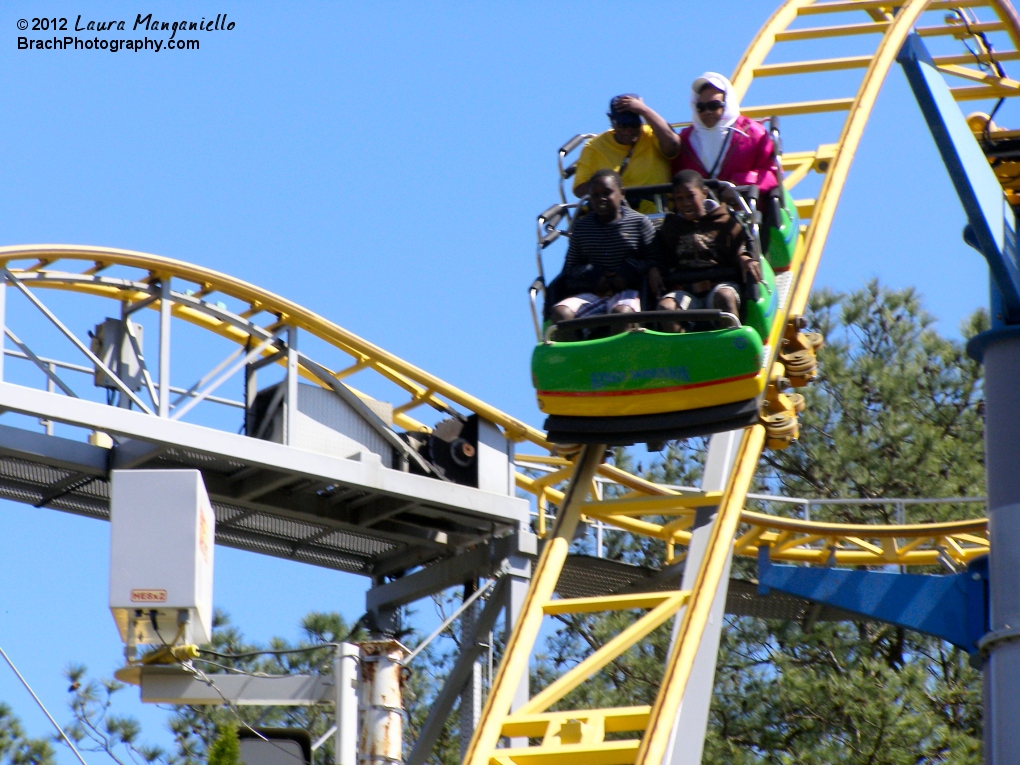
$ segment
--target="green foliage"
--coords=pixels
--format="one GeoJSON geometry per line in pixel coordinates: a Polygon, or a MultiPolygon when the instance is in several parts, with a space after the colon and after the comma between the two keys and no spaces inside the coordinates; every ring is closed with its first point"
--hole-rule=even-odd
{"type": "MultiPolygon", "coordinates": [[[[967,764],[981,762],[980,676],[962,653],[942,642],[876,623],[820,623],[807,632],[797,623],[729,617],[723,633],[704,761],[748,765],[771,763],[830,763],[834,765],[967,764]]],[[[873,283],[851,295],[821,292],[812,301],[809,319],[827,340],[819,356],[821,378],[804,391],[808,407],[801,417],[801,439],[791,450],[765,453],[755,488],[789,496],[843,498],[982,496],[983,492],[983,406],[980,367],[966,356],[962,343],[938,336],[913,290],[889,291],[873,283]]],[[[665,625],[564,699],[557,709],[649,704],[656,696],[668,650],[671,625],[665,625]]],[[[564,615],[559,628],[548,638],[532,681],[535,688],[546,685],[634,621],[633,613],[564,615]]],[[[660,483],[697,484],[704,458],[704,442],[672,443],[661,459],[644,466],[632,454],[616,451],[615,461],[660,483]]],[[[608,556],[635,564],[658,565],[663,551],[660,545],[620,534],[606,538],[608,556]]],[[[881,505],[814,508],[812,517],[859,523],[896,523],[895,508],[881,505]]],[[[910,505],[907,520],[917,522],[966,517],[980,511],[981,505],[910,505]]],[[[981,311],[966,322],[961,332],[968,338],[988,325],[981,311]]],[[[753,579],[757,568],[751,559],[734,560],[734,575],[753,579]]],[[[768,512],[791,513],[789,506],[770,505],[768,512]]],[[[575,547],[591,551],[590,536],[575,547]]]]}
{"type": "MultiPolygon", "coordinates": [[[[705,759],[739,764],[820,762],[845,764],[981,763],[981,675],[969,665],[965,654],[940,641],[876,623],[822,623],[805,633],[798,624],[733,618],[724,630],[705,759]]],[[[821,379],[805,390],[807,408],[801,416],[801,439],[792,449],[765,454],[765,483],[785,495],[836,498],[981,496],[984,492],[983,405],[980,366],[967,357],[962,344],[937,335],[914,290],[890,291],[873,282],[849,296],[823,291],[812,298],[809,319],[825,335],[826,345],[819,354],[821,379]]],[[[812,517],[854,523],[896,523],[895,508],[885,505],[815,507],[812,517]]],[[[979,505],[908,505],[907,522],[926,522],[968,517],[984,509],[979,505]]],[[[979,311],[960,328],[966,338],[987,327],[987,317],[979,311]]]]}
{"type": "MultiPolygon", "coordinates": [[[[914,290],[889,291],[872,282],[863,290],[845,296],[824,290],[812,297],[809,318],[825,337],[826,344],[819,354],[820,379],[805,390],[807,408],[801,417],[801,439],[793,449],[764,455],[773,481],[785,494],[819,497],[942,497],[983,495],[984,480],[981,366],[966,356],[962,343],[945,339],[931,329],[932,319],[922,308],[914,290]]],[[[863,518],[859,509],[847,506],[830,512],[828,518],[850,522],[895,522],[891,507],[871,508],[863,518]]],[[[933,521],[965,516],[973,510],[963,506],[922,509],[910,520],[933,521]]],[[[987,316],[979,311],[961,328],[967,337],[987,327],[987,316]]]]}
{"type": "MultiPolygon", "coordinates": [[[[330,705],[277,707],[175,706],[169,724],[176,741],[175,765],[201,765],[218,731],[228,726],[289,727],[305,729],[315,741],[332,726],[335,719],[335,709],[330,705]]],[[[252,654],[267,648],[274,651],[290,651],[294,649],[308,649],[326,643],[364,639],[363,632],[357,631],[351,636],[351,628],[339,614],[313,612],[304,617],[301,624],[302,637],[296,644],[280,638],[272,638],[266,646],[246,642],[240,629],[231,625],[228,616],[221,611],[214,615],[214,628],[211,643],[203,648],[225,655],[252,654]]],[[[217,673],[308,674],[332,675],[333,650],[323,648],[297,653],[283,653],[226,658],[206,654],[194,664],[214,680],[217,673]]],[[[331,737],[315,754],[317,765],[333,765],[333,742],[331,737]]]]}
{"type": "Polygon", "coordinates": [[[228,725],[221,729],[208,751],[208,765],[240,765],[240,744],[236,725],[228,725]]]}
{"type": "Polygon", "coordinates": [[[103,752],[120,765],[144,765],[165,759],[165,752],[159,747],[145,745],[140,741],[141,727],[135,718],[115,714],[112,709],[115,694],[127,687],[113,679],[94,680],[88,677],[86,666],[78,664],[70,664],[64,674],[70,684],[71,697],[69,701],[75,720],[71,725],[65,727],[65,731],[79,750],[87,752],[103,752]]]}
{"type": "MultiPolygon", "coordinates": [[[[450,628],[422,650],[408,667],[403,688],[403,700],[407,718],[404,727],[404,751],[408,755],[419,738],[419,734],[433,709],[433,703],[455,661],[461,648],[460,623],[457,619],[450,628]]],[[[460,711],[458,702],[445,720],[435,745],[425,761],[430,765],[457,765],[461,762],[460,711]]],[[[462,588],[455,587],[432,597],[436,618],[442,622],[462,604],[464,595],[462,588]]],[[[502,638],[505,626],[499,618],[492,633],[493,667],[498,667],[504,646],[502,638]]],[[[408,630],[401,639],[410,649],[415,649],[423,636],[416,631],[408,630]]],[[[489,685],[487,652],[483,651],[479,661],[482,665],[482,680],[485,687],[489,685]]],[[[480,636],[481,642],[488,643],[490,636],[480,636]]],[[[406,612],[404,621],[408,621],[413,612],[406,612]]],[[[482,608],[485,604],[480,601],[476,608],[482,608]]]]}
{"type": "Polygon", "coordinates": [[[981,760],[980,679],[957,650],[933,639],[911,639],[901,631],[866,623],[826,623],[805,634],[797,623],[731,619],[723,635],[704,761],[752,765],[774,762],[897,765],[920,763],[980,764],[981,760]],[[893,662],[890,654],[903,657],[893,662]]]}
{"type": "MultiPolygon", "coordinates": [[[[240,706],[173,706],[167,723],[175,739],[172,752],[140,743],[140,726],[134,718],[115,715],[112,711],[116,695],[126,687],[115,680],[89,678],[86,667],[74,664],[66,673],[72,687],[69,702],[75,720],[67,729],[73,740],[88,751],[107,753],[118,765],[148,765],[155,762],[173,765],[214,765],[214,750],[225,731],[245,727],[291,727],[305,729],[315,741],[333,726],[336,717],[333,705],[270,707],[240,706]]],[[[295,643],[275,637],[265,645],[249,642],[224,612],[215,612],[212,639],[194,666],[214,682],[221,673],[283,674],[318,674],[332,676],[333,649],[318,647],[324,644],[367,640],[364,629],[351,627],[338,613],[309,613],[300,623],[302,638],[295,643]]],[[[450,667],[458,644],[448,637],[427,647],[415,661],[415,669],[406,676],[403,691],[407,720],[404,729],[405,745],[412,746],[450,667]]],[[[456,710],[447,721],[429,762],[453,765],[459,761],[459,741],[456,710]]],[[[333,740],[331,736],[313,755],[315,765],[334,765],[333,740]]],[[[441,618],[457,598],[449,593],[435,601],[441,618]]],[[[401,635],[413,647],[415,642],[413,632],[401,635]]]]}
{"type": "Polygon", "coordinates": [[[49,740],[42,738],[32,738],[27,736],[20,720],[6,703],[0,703],[0,765],[55,765],[54,752],[49,740]]]}

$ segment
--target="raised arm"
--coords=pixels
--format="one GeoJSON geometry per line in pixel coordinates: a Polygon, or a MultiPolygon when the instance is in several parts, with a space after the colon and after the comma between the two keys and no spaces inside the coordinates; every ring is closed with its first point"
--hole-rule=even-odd
{"type": "Polygon", "coordinates": [[[579,157],[574,178],[573,192],[577,198],[581,198],[588,195],[590,184],[590,179],[594,172],[599,168],[598,159],[591,147],[591,140],[589,140],[583,148],[579,157]]]}
{"type": "Polygon", "coordinates": [[[625,96],[619,99],[619,106],[643,117],[654,133],[661,152],[668,159],[674,159],[680,152],[680,138],[665,119],[642,101],[641,97],[625,96]]]}

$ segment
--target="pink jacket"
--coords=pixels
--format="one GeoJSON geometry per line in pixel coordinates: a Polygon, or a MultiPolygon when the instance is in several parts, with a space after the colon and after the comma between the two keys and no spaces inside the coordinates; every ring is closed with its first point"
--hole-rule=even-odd
{"type": "MultiPolygon", "coordinates": [[[[757,184],[762,192],[766,192],[777,186],[777,169],[773,161],[773,143],[768,133],[760,123],[742,115],[736,119],[726,155],[717,174],[717,179],[740,185],[757,184]]],[[[680,132],[681,146],[679,155],[671,161],[672,175],[686,169],[693,169],[708,178],[708,172],[689,143],[693,127],[687,127],[680,132]]]]}

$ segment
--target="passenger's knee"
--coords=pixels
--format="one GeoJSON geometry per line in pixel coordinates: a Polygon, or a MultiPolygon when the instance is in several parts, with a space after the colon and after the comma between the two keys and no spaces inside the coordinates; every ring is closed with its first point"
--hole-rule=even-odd
{"type": "Polygon", "coordinates": [[[658,302],[657,309],[665,311],[673,311],[678,309],[678,305],[675,299],[667,297],[668,298],[663,298],[658,302]]]}
{"type": "Polygon", "coordinates": [[[720,287],[715,291],[713,299],[713,307],[736,315],[738,313],[739,299],[735,291],[729,287],[720,287]]]}
{"type": "Polygon", "coordinates": [[[634,312],[634,309],[628,305],[618,304],[612,309],[611,313],[623,313],[634,312]]]}
{"type": "Polygon", "coordinates": [[[557,305],[552,308],[551,316],[554,323],[558,323],[570,320],[575,317],[575,312],[566,306],[557,305]]]}

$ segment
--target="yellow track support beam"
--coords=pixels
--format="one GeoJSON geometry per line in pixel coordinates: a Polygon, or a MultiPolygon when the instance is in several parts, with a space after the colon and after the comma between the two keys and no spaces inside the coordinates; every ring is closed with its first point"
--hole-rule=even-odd
{"type": "Polygon", "coordinates": [[[699,495],[680,495],[631,499],[623,499],[589,502],[584,505],[584,514],[594,517],[602,517],[607,515],[626,516],[638,514],[651,514],[664,515],[691,512],[698,507],[717,505],[722,496],[721,492],[706,492],[699,495]]]}
{"type": "MultiPolygon", "coordinates": [[[[800,9],[799,15],[813,15],[860,11],[881,10],[896,8],[904,5],[904,0],[842,0],[835,2],[821,2],[800,9]]],[[[948,10],[958,8],[965,8],[978,7],[987,5],[987,0],[937,0],[929,4],[928,10],[948,10]]]]}
{"type": "Polygon", "coordinates": [[[533,572],[532,581],[485,704],[479,726],[476,730],[464,759],[465,765],[488,765],[490,754],[495,752],[504,720],[508,714],[518,684],[527,671],[532,648],[539,632],[544,614],[543,609],[552,599],[557,581],[566,559],[570,543],[580,520],[581,509],[592,481],[604,457],[606,447],[602,445],[588,445],[583,448],[578,458],[577,467],[560,509],[552,535],[546,542],[533,572]]]}
{"type": "Polygon", "coordinates": [[[1006,80],[994,85],[962,87],[950,88],[951,92],[957,101],[989,100],[1012,97],[1020,95],[1020,88],[1014,80],[1006,80]]]}
{"type": "Polygon", "coordinates": [[[503,749],[495,750],[495,755],[488,762],[492,765],[630,765],[636,761],[639,741],[634,740],[600,741],[589,744],[531,747],[520,749],[503,749]]]}
{"type": "Polygon", "coordinates": [[[517,713],[507,719],[503,727],[503,735],[511,737],[545,738],[550,732],[558,731],[563,724],[573,720],[578,720],[584,722],[601,720],[600,726],[604,732],[611,733],[644,730],[652,707],[645,705],[630,707],[578,711],[550,712],[528,715],[517,713]]]}
{"type": "Polygon", "coordinates": [[[536,695],[518,711],[522,714],[532,714],[544,711],[597,672],[670,619],[688,600],[690,593],[683,591],[673,591],[658,605],[625,629],[596,651],[536,695]]]}
{"type": "Polygon", "coordinates": [[[542,608],[546,615],[576,613],[589,613],[615,610],[646,609],[657,607],[672,597],[671,593],[644,593],[595,597],[552,600],[542,608]]]}
{"type": "Polygon", "coordinates": [[[845,111],[849,110],[854,102],[854,98],[836,98],[777,104],[741,107],[741,114],[753,119],[760,119],[775,116],[790,116],[845,111]]]}
{"type": "Polygon", "coordinates": [[[997,86],[1006,88],[1015,91],[1020,87],[1020,83],[1012,79],[999,77],[990,73],[964,66],[948,64],[937,67],[942,73],[947,74],[977,82],[990,86],[997,86]]]}
{"type": "Polygon", "coordinates": [[[798,199],[794,201],[799,217],[803,220],[808,221],[812,218],[815,208],[816,200],[812,199],[798,199]]]}
{"type": "MultiPolygon", "coordinates": [[[[978,61],[987,64],[992,63],[992,57],[985,53],[979,53],[976,58],[973,54],[937,56],[933,57],[933,61],[936,66],[940,67],[948,65],[965,65],[974,64],[978,61]]],[[[1012,50],[995,52],[994,59],[999,62],[1008,62],[1020,60],[1020,51],[1012,50]]]]}
{"type": "Polygon", "coordinates": [[[777,33],[774,38],[777,43],[862,35],[867,34],[884,34],[890,26],[890,22],[873,22],[822,27],[792,29],[777,33]]]}
{"type": "Polygon", "coordinates": [[[648,725],[636,758],[638,763],[662,763],[676,715],[686,687],[715,596],[723,576],[733,540],[739,523],[742,506],[753,479],[758,457],[764,445],[765,432],[763,426],[757,425],[745,430],[732,474],[710,535],[705,554],[680,625],[659,694],[652,709],[648,725]]]}
{"type": "MultiPolygon", "coordinates": [[[[754,69],[754,77],[764,77],[785,76],[867,68],[873,57],[869,55],[765,64],[754,69]]],[[[939,67],[973,64],[979,60],[983,63],[991,63],[991,57],[986,54],[980,54],[976,57],[970,54],[957,55],[935,56],[932,61],[939,67]]],[[[995,61],[1006,62],[1020,60],[1020,51],[1004,51],[995,53],[995,61]]],[[[787,159],[784,155],[784,166],[787,159]]]]}
{"type": "MultiPolygon", "coordinates": [[[[867,68],[873,58],[869,55],[825,59],[769,64],[756,67],[753,73],[755,77],[763,77],[805,74],[863,68],[867,68]]],[[[787,159],[784,155],[784,166],[787,159]]]]}
{"type": "Polygon", "coordinates": [[[969,30],[962,25],[951,25],[932,27],[921,27],[916,30],[918,34],[922,37],[951,36],[963,38],[969,37],[971,33],[989,33],[1007,31],[1006,25],[1001,22],[989,22],[969,25],[969,30]]]}
{"type": "Polygon", "coordinates": [[[838,2],[823,2],[810,5],[800,9],[798,15],[802,16],[861,11],[884,10],[897,7],[902,4],[902,0],[843,0],[838,2]]]}

